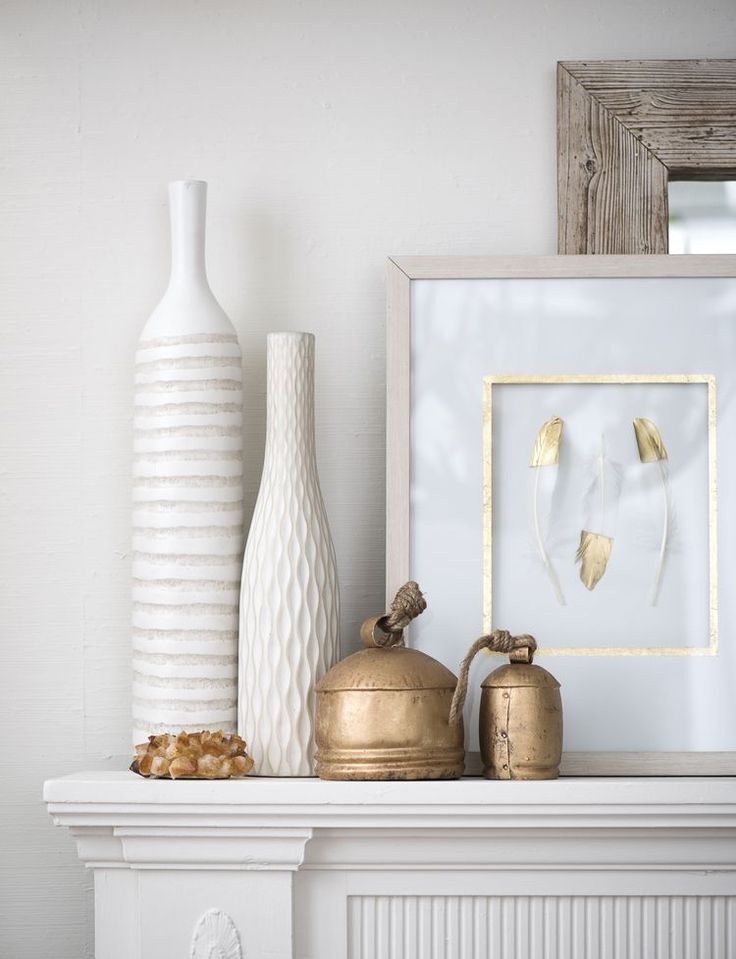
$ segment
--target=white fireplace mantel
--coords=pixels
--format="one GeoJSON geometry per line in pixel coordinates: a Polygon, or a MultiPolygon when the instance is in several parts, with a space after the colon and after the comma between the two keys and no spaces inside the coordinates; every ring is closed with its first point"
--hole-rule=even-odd
{"type": "Polygon", "coordinates": [[[96,959],[266,959],[433,959],[651,959],[726,959],[736,955],[736,778],[565,779],[549,782],[489,782],[478,778],[451,782],[328,783],[313,779],[253,779],[219,782],[145,780],[127,772],[82,773],[46,782],[43,794],[55,824],[69,827],[83,862],[95,872],[96,959]]]}

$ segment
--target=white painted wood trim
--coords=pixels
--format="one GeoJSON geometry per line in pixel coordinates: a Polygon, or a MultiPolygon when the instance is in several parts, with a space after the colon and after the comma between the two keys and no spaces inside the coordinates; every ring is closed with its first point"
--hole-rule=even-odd
{"type": "MultiPolygon", "coordinates": [[[[549,256],[393,256],[387,261],[387,441],[386,508],[386,600],[392,599],[396,589],[410,577],[410,418],[411,281],[419,280],[507,278],[714,277],[736,277],[736,255],[649,255],[635,256],[613,255],[559,255],[549,256]]],[[[564,775],[590,776],[687,775],[736,775],[736,752],[632,753],[577,752],[564,754],[562,768],[564,775]]],[[[472,775],[479,773],[478,757],[468,756],[467,771],[472,775]]]]}
{"type": "Polygon", "coordinates": [[[349,897],[349,959],[456,957],[463,959],[579,959],[669,959],[673,957],[705,959],[732,956],[736,947],[735,931],[736,897],[714,897],[704,900],[699,897],[574,895],[570,896],[508,895],[430,895],[398,896],[375,894],[349,897]]]}
{"type": "Polygon", "coordinates": [[[45,782],[44,799],[58,824],[100,826],[155,825],[162,815],[183,817],[189,826],[201,816],[214,821],[216,816],[248,817],[252,824],[267,822],[272,829],[337,825],[346,819],[367,827],[403,823],[407,817],[460,818],[460,828],[471,826],[468,817],[480,817],[489,828],[498,828],[499,815],[514,818],[519,826],[526,817],[555,824],[560,813],[610,816],[617,807],[628,817],[641,814],[649,817],[654,810],[666,817],[675,809],[688,806],[697,817],[717,812],[730,815],[736,828],[736,778],[724,777],[625,778],[605,777],[566,778],[540,782],[500,781],[470,778],[447,782],[334,782],[311,779],[249,777],[230,781],[148,780],[129,772],[84,772],[45,782]]]}
{"type": "Polygon", "coordinates": [[[536,782],[493,782],[470,778],[454,782],[327,783],[314,779],[260,779],[218,782],[144,780],[128,772],[92,772],[48,781],[43,790],[54,823],[70,827],[81,860],[95,872],[96,959],[177,959],[186,954],[205,916],[216,910],[229,918],[247,956],[301,959],[312,956],[422,959],[437,955],[471,959],[507,959],[510,954],[537,959],[645,959],[675,955],[664,948],[681,942],[683,959],[728,959],[736,945],[736,778],[591,778],[536,782]],[[653,927],[665,951],[650,948],[653,927]],[[650,950],[628,951],[628,943],[642,941],[650,950]],[[499,919],[508,924],[494,947],[490,937],[499,935],[499,919]],[[590,941],[590,928],[609,932],[590,941]],[[544,939],[539,930],[547,923],[553,934],[544,939]]]}

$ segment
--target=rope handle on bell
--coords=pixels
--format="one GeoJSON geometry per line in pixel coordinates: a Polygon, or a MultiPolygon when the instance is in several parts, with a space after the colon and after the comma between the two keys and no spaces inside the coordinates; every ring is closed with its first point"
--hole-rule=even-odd
{"type": "Polygon", "coordinates": [[[388,647],[404,645],[403,633],[405,628],[426,609],[427,604],[417,582],[409,581],[399,589],[390,605],[390,612],[384,615],[367,619],[361,626],[361,638],[365,647],[388,647]]]}
{"type": "Polygon", "coordinates": [[[468,677],[471,663],[478,652],[484,649],[497,652],[508,653],[512,662],[532,663],[534,652],[537,647],[536,640],[530,635],[524,634],[517,636],[512,636],[508,631],[497,629],[475,641],[461,663],[458,681],[451,704],[448,724],[453,725],[457,723],[462,715],[464,705],[467,693],[468,677]]]}

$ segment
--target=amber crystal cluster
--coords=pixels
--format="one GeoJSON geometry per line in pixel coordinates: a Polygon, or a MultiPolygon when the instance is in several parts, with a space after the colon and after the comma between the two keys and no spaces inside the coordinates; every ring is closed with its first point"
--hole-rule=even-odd
{"type": "Polygon", "coordinates": [[[222,731],[189,733],[183,731],[177,735],[165,734],[150,736],[147,742],[136,746],[136,756],[129,769],[145,777],[176,779],[181,778],[216,779],[238,778],[245,775],[253,768],[253,759],[246,754],[246,742],[237,735],[226,735],[222,731]]]}

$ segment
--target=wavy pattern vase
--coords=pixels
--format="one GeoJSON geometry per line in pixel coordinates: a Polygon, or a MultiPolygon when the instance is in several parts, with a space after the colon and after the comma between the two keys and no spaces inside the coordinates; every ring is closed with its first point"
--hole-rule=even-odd
{"type": "Polygon", "coordinates": [[[254,774],[268,776],[308,776],[313,774],[313,728],[315,684],[337,659],[339,603],[335,556],[317,473],[314,428],[314,335],[305,333],[277,333],[267,336],[267,435],[263,475],[244,555],[240,610],[239,729],[255,762],[254,774]]]}
{"type": "Polygon", "coordinates": [[[149,734],[219,729],[236,731],[238,595],[243,541],[241,356],[234,328],[214,297],[206,280],[204,249],[206,184],[200,181],[178,181],[169,185],[172,235],[172,273],[167,291],[143,330],[136,355],[133,490],[133,742],[142,742],[149,734]]]}

